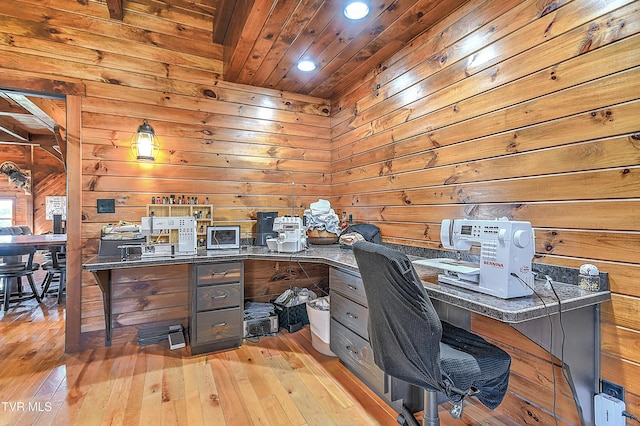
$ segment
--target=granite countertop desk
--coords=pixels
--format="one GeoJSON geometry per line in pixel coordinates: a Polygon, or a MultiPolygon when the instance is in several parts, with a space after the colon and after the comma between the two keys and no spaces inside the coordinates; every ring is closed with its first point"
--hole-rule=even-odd
{"type": "MultiPolygon", "coordinates": [[[[558,282],[554,282],[554,287],[560,299],[560,304],[551,290],[545,288],[545,282],[536,281],[536,292],[538,296],[534,295],[506,300],[446,284],[438,283],[437,278],[438,270],[416,264],[415,268],[422,279],[429,296],[433,299],[449,304],[507,323],[518,323],[540,318],[559,311],[559,306],[563,307],[562,312],[597,304],[610,300],[610,291],[591,292],[583,290],[575,285],[558,282]]],[[[195,256],[185,256],[150,258],[143,259],[138,255],[131,255],[128,260],[122,261],[119,256],[96,256],[83,264],[83,269],[96,273],[100,271],[158,265],[185,264],[246,260],[287,260],[305,262],[323,263],[336,268],[357,272],[356,261],[351,251],[340,248],[337,244],[327,246],[313,246],[307,250],[295,253],[283,253],[271,252],[265,247],[254,246],[243,249],[201,251],[195,256]]],[[[108,290],[107,283],[101,281],[100,277],[96,274],[103,293],[108,290]]],[[[414,261],[419,257],[409,256],[414,261]]]]}
{"type": "MultiPolygon", "coordinates": [[[[476,313],[508,324],[526,336],[569,366],[577,389],[577,397],[583,410],[584,424],[593,424],[594,414],[592,395],[598,391],[600,367],[599,362],[600,339],[599,328],[599,304],[611,299],[609,290],[594,292],[583,290],[574,284],[553,281],[553,287],[558,296],[541,281],[536,281],[534,295],[505,300],[492,296],[446,284],[438,283],[437,277],[439,270],[418,264],[413,264],[438,312],[447,321],[463,319],[468,327],[471,313],[476,313]],[[572,336],[567,340],[565,352],[565,336],[572,336]]],[[[347,271],[358,273],[357,265],[352,252],[337,245],[324,246],[313,246],[307,250],[296,253],[283,253],[271,252],[265,247],[254,246],[242,249],[231,250],[199,251],[197,256],[153,258],[142,259],[139,255],[132,255],[122,262],[120,256],[94,257],[83,265],[83,269],[92,271],[103,293],[106,329],[105,346],[111,346],[111,271],[115,269],[132,268],[147,266],[253,260],[271,260],[320,263],[347,271]]],[[[422,257],[409,255],[410,260],[417,260],[422,257]]]]}

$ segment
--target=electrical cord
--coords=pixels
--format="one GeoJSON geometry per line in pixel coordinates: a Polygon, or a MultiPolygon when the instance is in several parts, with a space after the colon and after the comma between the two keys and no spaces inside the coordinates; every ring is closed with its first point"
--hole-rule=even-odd
{"type": "MultiPolygon", "coordinates": [[[[308,274],[301,262],[301,258],[296,253],[292,253],[289,257],[289,270],[292,271],[292,262],[295,262],[300,269],[304,274],[307,279],[311,281],[311,277],[308,274]]],[[[329,295],[324,289],[320,287],[320,281],[316,280],[310,282],[311,288],[314,288],[321,292],[324,297],[329,295]]],[[[308,248],[304,250],[306,251],[308,249],[308,248]]]]}
{"type": "MultiPolygon", "coordinates": [[[[329,294],[323,289],[319,286],[320,281],[313,281],[311,284],[313,288],[314,288],[320,291],[324,296],[328,296],[329,294]]],[[[300,258],[296,258],[297,265],[298,265],[303,272],[307,279],[311,280],[310,276],[308,274],[304,268],[300,260],[300,258]]]]}
{"type": "Polygon", "coordinates": [[[630,418],[630,419],[635,421],[639,423],[640,423],[640,419],[639,419],[635,416],[627,412],[628,411],[623,411],[622,415],[625,417],[630,418]]]}
{"type": "Polygon", "coordinates": [[[572,394],[578,413],[583,424],[584,424],[584,416],[582,408],[578,398],[576,389],[570,373],[569,367],[564,361],[564,356],[565,340],[566,336],[562,319],[562,307],[560,298],[553,285],[553,281],[548,275],[544,275],[547,283],[553,292],[558,302],[559,311],[558,314],[562,337],[561,342],[561,366],[563,375],[569,386],[572,392],[572,394]]]}
{"type": "Polygon", "coordinates": [[[556,426],[558,425],[557,414],[557,382],[555,373],[552,350],[553,346],[553,324],[551,319],[551,315],[545,302],[538,292],[516,273],[512,272],[510,275],[515,277],[525,285],[531,289],[535,295],[539,298],[543,305],[545,309],[549,323],[550,337],[550,345],[548,351],[549,356],[552,367],[551,370],[552,374],[553,388],[553,413],[556,426]]]}
{"type": "MultiPolygon", "coordinates": [[[[584,424],[584,415],[582,407],[579,401],[577,393],[573,379],[572,379],[569,367],[564,361],[564,351],[566,335],[562,318],[562,305],[561,300],[553,285],[553,281],[549,275],[545,275],[544,278],[547,287],[551,289],[558,303],[558,316],[561,332],[561,342],[560,359],[563,376],[567,382],[571,390],[575,405],[581,420],[581,423],[584,424]]],[[[553,364],[552,346],[553,336],[551,317],[550,313],[546,304],[540,295],[520,277],[515,272],[510,274],[515,277],[531,289],[542,302],[544,306],[548,316],[551,328],[550,335],[551,344],[549,349],[549,353],[552,364],[553,364]]],[[[554,384],[554,417],[556,417],[556,423],[557,425],[556,404],[557,394],[556,385],[555,370],[552,369],[552,372],[554,384]]],[[[534,271],[536,277],[541,274],[534,271]]]]}

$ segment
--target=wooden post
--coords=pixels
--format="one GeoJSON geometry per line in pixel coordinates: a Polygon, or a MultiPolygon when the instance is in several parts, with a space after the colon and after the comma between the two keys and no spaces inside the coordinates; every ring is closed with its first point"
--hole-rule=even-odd
{"type": "Polygon", "coordinates": [[[67,279],[65,347],[66,352],[80,351],[81,292],[82,288],[82,243],[81,239],[82,219],[82,175],[81,152],[81,96],[67,96],[67,206],[67,279]]]}

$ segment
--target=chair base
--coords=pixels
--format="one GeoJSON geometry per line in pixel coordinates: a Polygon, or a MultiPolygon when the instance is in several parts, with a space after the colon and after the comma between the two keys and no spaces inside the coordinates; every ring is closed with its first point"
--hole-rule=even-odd
{"type": "MultiPolygon", "coordinates": [[[[423,413],[422,426],[440,426],[440,420],[438,410],[438,392],[436,391],[424,389],[424,409],[423,413]]],[[[397,421],[400,425],[407,426],[420,426],[420,424],[415,417],[412,412],[403,405],[402,407],[402,411],[398,416],[397,421]]],[[[458,419],[462,418],[463,408],[463,399],[458,402],[454,403],[450,410],[450,414],[453,418],[458,419]]]]}

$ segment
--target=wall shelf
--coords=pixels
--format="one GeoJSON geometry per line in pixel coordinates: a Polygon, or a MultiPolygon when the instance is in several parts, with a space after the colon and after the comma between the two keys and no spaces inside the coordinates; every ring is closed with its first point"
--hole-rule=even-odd
{"type": "MultiPolygon", "coordinates": [[[[162,217],[191,216],[196,218],[196,228],[198,247],[202,247],[206,245],[206,234],[207,226],[213,225],[213,205],[209,204],[147,204],[147,216],[164,216],[162,217]]],[[[154,237],[155,242],[164,242],[177,243],[177,230],[171,230],[169,234],[159,235],[154,237]]]]}

